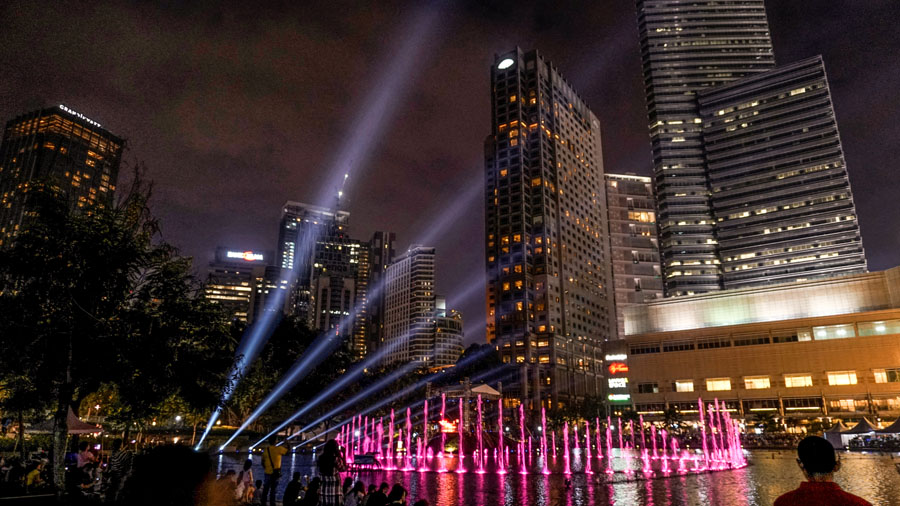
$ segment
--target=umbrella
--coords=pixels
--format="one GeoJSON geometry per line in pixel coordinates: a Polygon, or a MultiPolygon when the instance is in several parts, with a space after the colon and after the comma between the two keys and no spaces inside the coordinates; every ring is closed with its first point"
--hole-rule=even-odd
{"type": "MultiPolygon", "coordinates": [[[[68,434],[89,434],[102,432],[102,428],[82,421],[75,415],[71,407],[69,407],[67,416],[68,434]]],[[[46,420],[27,429],[27,432],[34,433],[53,433],[53,419],[46,420]]]]}

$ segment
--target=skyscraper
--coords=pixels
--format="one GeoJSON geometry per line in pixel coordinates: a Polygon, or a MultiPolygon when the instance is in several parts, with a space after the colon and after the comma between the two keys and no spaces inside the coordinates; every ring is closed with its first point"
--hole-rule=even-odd
{"type": "Polygon", "coordinates": [[[844,157],[822,58],[817,56],[699,92],[698,96],[703,127],[706,160],[725,288],[738,288],[866,272],[866,262],[844,157]]]}
{"type": "Polygon", "coordinates": [[[434,259],[435,248],[414,245],[387,268],[385,290],[385,311],[384,344],[387,348],[386,365],[419,360],[425,366],[430,366],[434,359],[434,327],[436,312],[435,279],[434,259]]]}
{"type": "Polygon", "coordinates": [[[220,304],[229,314],[233,321],[248,322],[255,278],[263,276],[267,262],[271,261],[273,255],[269,252],[257,252],[217,246],[214,259],[209,265],[207,283],[204,289],[205,296],[208,300],[220,304]]]}
{"type": "Polygon", "coordinates": [[[520,365],[520,375],[511,390],[535,409],[542,404],[552,407],[602,392],[601,344],[615,334],[605,193],[599,121],[559,72],[535,50],[526,53],[518,49],[496,57],[491,69],[492,132],[485,141],[487,312],[487,338],[500,349],[503,361],[520,365]]]}
{"type": "Polygon", "coordinates": [[[369,242],[369,284],[367,337],[367,354],[375,351],[383,344],[384,336],[385,306],[384,302],[385,288],[384,284],[385,276],[388,266],[393,263],[396,253],[395,248],[396,236],[393,232],[375,231],[369,242]]]}
{"type": "Polygon", "coordinates": [[[776,68],[762,0],[638,0],[638,5],[659,217],[660,242],[667,295],[681,295],[865,272],[866,262],[824,66],[819,56],[776,68]]]}
{"type": "Polygon", "coordinates": [[[663,292],[658,243],[652,178],[632,175],[605,174],[613,277],[614,282],[617,329],[617,339],[624,339],[624,308],[632,304],[640,304],[663,296],[663,292]]]}
{"type": "Polygon", "coordinates": [[[7,123],[0,146],[0,247],[8,242],[26,223],[29,209],[28,194],[50,188],[66,196],[72,209],[108,205],[112,200],[119,170],[123,140],[108,131],[95,121],[63,105],[59,105],[21,115],[7,123]]]}
{"type": "Polygon", "coordinates": [[[716,248],[715,224],[710,205],[701,124],[696,95],[699,91],[773,68],[775,61],[763,0],[637,0],[638,18],[652,151],[653,170],[658,202],[659,235],[666,291],[669,296],[715,291],[721,288],[721,274],[716,248]]]}

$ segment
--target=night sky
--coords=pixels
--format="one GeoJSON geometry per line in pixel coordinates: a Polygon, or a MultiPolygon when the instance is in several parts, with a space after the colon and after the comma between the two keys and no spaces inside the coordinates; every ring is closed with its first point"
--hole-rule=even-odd
{"type": "MultiPolygon", "coordinates": [[[[409,2],[290,2],[263,10],[244,1],[224,10],[217,2],[108,3],[8,1],[0,3],[0,121],[49,104],[66,104],[129,140],[128,162],[142,161],[155,185],[153,208],[162,221],[164,239],[183,249],[202,273],[217,244],[246,249],[275,249],[280,206],[287,200],[320,202],[346,168],[335,168],[351,145],[364,148],[351,162],[345,207],[351,214],[351,235],[366,240],[374,229],[396,230],[401,247],[425,239],[438,248],[438,291],[464,313],[468,342],[483,340],[483,140],[490,130],[489,68],[495,55],[515,47],[536,48],[549,57],[602,121],[605,171],[650,175],[650,156],[635,10],[632,0],[524,2],[449,2],[435,8],[435,21],[415,45],[418,55],[387,96],[398,99],[390,114],[364,118],[404,41],[423,22],[422,1],[409,2]]],[[[824,56],[871,271],[900,265],[900,175],[900,38],[895,35],[900,8],[895,0],[801,1],[767,1],[777,61],[780,65],[820,53],[824,56]]]]}

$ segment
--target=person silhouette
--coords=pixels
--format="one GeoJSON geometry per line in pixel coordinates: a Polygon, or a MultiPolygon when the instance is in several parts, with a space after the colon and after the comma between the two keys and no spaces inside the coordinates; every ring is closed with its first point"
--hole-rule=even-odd
{"type": "Polygon", "coordinates": [[[814,505],[825,506],[872,506],[869,502],[857,496],[844,491],[833,480],[834,473],[840,470],[841,464],[837,459],[834,448],[826,439],[816,436],[808,436],[798,444],[798,457],[797,462],[807,480],[801,483],[799,488],[782,495],[775,500],[774,506],[814,505]]]}

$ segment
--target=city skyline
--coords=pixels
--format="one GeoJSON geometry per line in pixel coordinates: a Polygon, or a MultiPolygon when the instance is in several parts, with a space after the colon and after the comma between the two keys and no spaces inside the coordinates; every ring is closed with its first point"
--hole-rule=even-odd
{"type": "MultiPolygon", "coordinates": [[[[211,37],[187,58],[211,54],[211,63],[192,74],[183,68],[161,84],[143,84],[138,77],[172,58],[178,42],[149,44],[133,63],[89,73],[89,78],[64,78],[84,71],[72,62],[33,70],[28,59],[59,52],[72,61],[92,61],[103,55],[102,30],[82,37],[66,51],[59,51],[51,35],[27,56],[17,53],[15,39],[36,41],[18,25],[2,36],[0,60],[12,70],[18,89],[1,89],[0,113],[4,121],[39,107],[64,103],[130,140],[124,159],[144,161],[156,186],[155,209],[161,217],[164,237],[195,257],[195,270],[202,271],[217,244],[239,244],[258,249],[273,249],[280,206],[286,200],[316,201],[310,192],[325,175],[330,158],[324,150],[339,149],[354,109],[367,95],[347,88],[362,78],[375,78],[386,56],[374,41],[380,36],[390,46],[402,32],[408,9],[380,7],[368,21],[358,12],[350,12],[347,23],[327,16],[311,24],[328,34],[368,26],[365,51],[345,62],[333,58],[357,49],[336,49],[319,58],[307,55],[308,63],[349,69],[346,75],[328,78],[323,86],[289,74],[284,83],[299,84],[300,95],[287,99],[283,89],[241,98],[255,81],[245,75],[231,88],[208,94],[236,68],[226,61],[235,35],[226,29],[220,38],[211,37]],[[316,94],[324,94],[324,109],[298,110],[316,94]],[[284,114],[275,110],[286,103],[298,105],[284,114]],[[329,97],[332,86],[341,97],[329,97]]],[[[470,198],[467,206],[454,207],[453,194],[469,195],[468,186],[481,184],[481,135],[489,125],[489,94],[483,69],[496,54],[516,45],[539,48],[561,71],[598,114],[604,134],[604,160],[607,172],[649,174],[650,145],[647,138],[633,2],[590,8],[576,20],[561,14],[539,23],[529,18],[538,12],[530,8],[486,12],[475,7],[452,13],[450,24],[429,43],[440,57],[430,58],[405,94],[409,101],[390,124],[387,144],[353,177],[346,208],[355,216],[355,236],[366,237],[376,229],[397,230],[401,250],[424,234],[434,216],[450,210],[462,216],[431,244],[448,253],[439,269],[438,288],[467,318],[466,342],[483,341],[483,301],[453,300],[473,273],[483,272],[483,249],[478,242],[466,248],[457,244],[459,237],[483,237],[481,199],[470,198]],[[431,124],[428,114],[448,107],[461,108],[467,113],[431,124]],[[496,33],[485,37],[475,29],[484,24],[497,25],[496,33]],[[585,35],[592,26],[600,36],[585,35]],[[455,83],[450,90],[440,80],[455,83]],[[409,114],[413,121],[399,121],[409,114]]],[[[767,6],[778,65],[823,53],[854,190],[860,197],[857,205],[871,271],[896,265],[897,234],[876,234],[880,227],[898,228],[879,210],[889,208],[897,182],[887,171],[899,148],[888,141],[900,137],[881,102],[900,81],[894,62],[885,62],[869,53],[893,54],[898,43],[885,35],[888,16],[876,14],[879,4],[867,3],[857,19],[838,17],[839,5],[797,17],[797,7],[769,1],[767,6]],[[830,18],[838,18],[855,37],[833,37],[828,28],[830,18]],[[875,29],[853,32],[855,22],[875,29]]],[[[250,35],[260,48],[273,47],[290,54],[292,39],[299,49],[305,41],[270,19],[250,35]]],[[[88,34],[90,25],[116,14],[133,23],[141,14],[158,23],[183,12],[145,12],[149,8],[101,13],[73,24],[88,34]]],[[[271,69],[279,60],[244,56],[247,71],[271,69]]],[[[199,23],[201,34],[217,26],[234,29],[235,20],[206,18],[199,23]]],[[[64,5],[54,12],[34,13],[39,27],[55,16],[70,16],[64,5]]],[[[9,5],[2,8],[8,20],[16,12],[30,7],[9,5]]]]}

